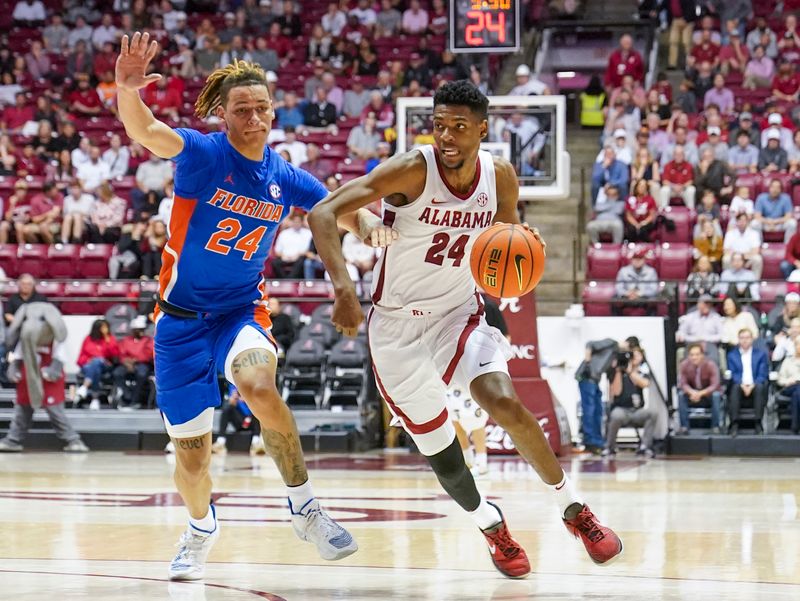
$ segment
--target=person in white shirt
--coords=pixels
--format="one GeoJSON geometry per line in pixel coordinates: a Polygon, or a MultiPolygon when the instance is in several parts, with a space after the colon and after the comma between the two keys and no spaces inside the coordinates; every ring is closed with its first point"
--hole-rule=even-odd
{"type": "Polygon", "coordinates": [[[759,280],[751,269],[746,269],[743,255],[738,252],[734,252],[731,257],[729,267],[724,269],[720,277],[720,282],[717,286],[716,293],[731,297],[738,301],[741,300],[760,300],[760,289],[758,281],[759,280]]]}
{"type": "Polygon", "coordinates": [[[343,238],[342,243],[342,253],[348,265],[353,265],[362,276],[373,269],[375,262],[377,258],[376,249],[364,243],[356,236],[348,231],[343,238]]]}
{"type": "Polygon", "coordinates": [[[44,22],[46,18],[46,14],[44,4],[39,0],[19,0],[15,6],[12,15],[12,19],[20,24],[27,25],[44,22]]]}
{"type": "Polygon", "coordinates": [[[100,147],[92,145],[90,150],[89,157],[89,161],[85,162],[78,167],[75,175],[79,179],[84,190],[88,192],[93,192],[105,181],[110,180],[110,170],[108,164],[101,159],[100,147]]]}
{"type": "Polygon", "coordinates": [[[358,19],[360,24],[365,26],[371,28],[375,25],[377,19],[377,15],[370,4],[370,0],[358,0],[358,4],[356,8],[351,9],[349,12],[350,15],[355,15],[358,19]]]}
{"type": "Polygon", "coordinates": [[[321,25],[325,31],[335,37],[339,37],[347,22],[347,18],[344,12],[338,9],[338,2],[329,2],[327,12],[321,17],[321,25]]]}
{"type": "Polygon", "coordinates": [[[515,74],[517,84],[509,91],[509,95],[527,96],[532,95],[548,95],[552,92],[546,84],[531,76],[530,68],[525,64],[520,64],[516,69],[515,74]]]}
{"type": "Polygon", "coordinates": [[[749,226],[749,217],[744,211],[736,215],[735,228],[730,228],[724,237],[723,246],[724,252],[722,262],[723,269],[731,268],[731,260],[734,253],[741,253],[745,261],[745,265],[753,271],[756,279],[760,279],[763,268],[763,260],[761,254],[761,236],[759,232],[749,226]]]}
{"type": "Polygon", "coordinates": [[[412,34],[421,34],[427,29],[429,22],[429,17],[427,11],[422,8],[419,0],[411,0],[409,7],[403,14],[402,21],[402,28],[405,33],[412,34]]]}
{"type": "Polygon", "coordinates": [[[309,251],[312,240],[312,235],[310,230],[304,223],[303,215],[294,212],[288,219],[288,225],[276,237],[274,248],[275,256],[271,262],[277,278],[301,279],[303,276],[304,260],[309,251]]]}
{"type": "Polygon", "coordinates": [[[91,194],[84,192],[82,187],[80,181],[76,180],[69,185],[68,194],[64,197],[63,212],[63,217],[61,233],[61,242],[65,244],[70,243],[81,243],[83,236],[83,232],[91,214],[95,199],[91,194]]]}
{"type": "Polygon", "coordinates": [[[307,161],[307,145],[303,142],[297,140],[295,129],[292,125],[284,127],[285,141],[279,144],[275,147],[275,151],[281,153],[284,149],[288,152],[291,158],[291,165],[298,166],[307,161]]]}
{"type": "Polygon", "coordinates": [[[92,42],[93,28],[87,24],[85,18],[82,16],[78,16],[75,22],[75,26],[70,31],[67,38],[67,44],[70,50],[74,50],[80,40],[83,40],[90,49],[92,42]]]}
{"type": "Polygon", "coordinates": [[[792,318],[789,324],[788,331],[781,330],[774,336],[775,347],[772,353],[771,360],[777,363],[787,357],[795,357],[795,343],[800,335],[800,318],[792,318]]]}
{"type": "MultiPolygon", "coordinates": [[[[749,188],[745,186],[741,186],[737,191],[737,195],[734,196],[729,207],[729,213],[735,216],[744,213],[750,218],[751,218],[754,212],[754,201],[750,197],[749,188]]],[[[732,229],[736,227],[734,219],[728,222],[728,229],[732,229]]]]}
{"type": "Polygon", "coordinates": [[[761,131],[761,149],[766,148],[770,132],[774,131],[778,131],[780,135],[780,147],[788,152],[794,147],[792,130],[783,126],[783,118],[780,113],[772,112],[768,117],[768,127],[761,131]]]}
{"type": "Polygon", "coordinates": [[[110,141],[110,147],[103,153],[102,158],[105,163],[109,166],[110,174],[111,178],[123,177],[127,174],[129,166],[130,154],[128,147],[122,145],[120,135],[114,134],[110,141]]]}
{"type": "Polygon", "coordinates": [[[174,195],[170,195],[164,197],[159,204],[158,212],[158,216],[164,223],[167,228],[169,234],[169,228],[171,213],[174,202],[174,195]]]}
{"type": "Polygon", "coordinates": [[[120,36],[119,31],[113,24],[112,15],[108,13],[102,15],[101,24],[96,27],[92,34],[91,41],[94,47],[98,51],[100,51],[105,43],[111,43],[116,45],[120,36]]]}
{"type": "MultiPolygon", "coordinates": [[[[613,134],[614,138],[613,143],[613,148],[615,152],[615,158],[629,167],[633,161],[633,152],[627,142],[627,130],[620,128],[615,130],[613,134]]],[[[604,148],[598,154],[595,162],[599,163],[603,161],[605,152],[604,148]]],[[[605,143],[611,143],[610,141],[605,143]]]]}
{"type": "Polygon", "coordinates": [[[77,169],[83,164],[90,160],[90,156],[91,140],[87,137],[82,137],[77,148],[71,151],[71,161],[74,168],[77,169]]]}

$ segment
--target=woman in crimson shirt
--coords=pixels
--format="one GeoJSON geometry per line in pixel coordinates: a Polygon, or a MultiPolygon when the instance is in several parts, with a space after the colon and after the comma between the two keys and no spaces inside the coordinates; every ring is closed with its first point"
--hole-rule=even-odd
{"type": "Polygon", "coordinates": [[[84,339],[77,363],[84,377],[84,381],[77,391],[78,400],[84,400],[91,390],[92,398],[97,398],[100,387],[100,383],[104,374],[110,373],[115,363],[119,361],[119,349],[116,339],[111,335],[108,322],[103,319],[98,319],[92,325],[89,335],[84,339]]]}
{"type": "Polygon", "coordinates": [[[640,179],[633,185],[633,193],[627,200],[624,213],[625,239],[629,242],[650,242],[650,235],[654,228],[657,215],[657,206],[655,200],[649,193],[647,180],[640,179]]]}

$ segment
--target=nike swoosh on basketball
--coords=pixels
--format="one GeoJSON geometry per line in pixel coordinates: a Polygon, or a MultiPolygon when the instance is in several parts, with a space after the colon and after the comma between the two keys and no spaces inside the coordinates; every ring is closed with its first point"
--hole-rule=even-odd
{"type": "Polygon", "coordinates": [[[514,258],[515,267],[518,281],[518,286],[521,291],[523,286],[522,279],[522,264],[525,259],[524,255],[517,254],[514,258]]]}
{"type": "Polygon", "coordinates": [[[480,363],[479,362],[479,367],[483,367],[489,364],[493,363],[493,361],[488,361],[490,362],[480,363]]]}

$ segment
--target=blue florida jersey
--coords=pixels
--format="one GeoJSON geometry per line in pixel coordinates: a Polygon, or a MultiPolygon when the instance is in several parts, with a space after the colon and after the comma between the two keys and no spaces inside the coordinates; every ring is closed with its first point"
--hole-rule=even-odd
{"type": "Polygon", "coordinates": [[[264,301],[266,297],[265,283],[261,275],[280,222],[294,206],[308,211],[328,194],[326,189],[310,174],[289,164],[270,148],[266,148],[263,161],[251,161],[234,149],[224,133],[202,134],[192,129],[175,129],[184,141],[184,149],[175,157],[174,202],[170,220],[169,239],[163,251],[159,290],[162,298],[179,307],[198,312],[221,313],[264,301]]]}

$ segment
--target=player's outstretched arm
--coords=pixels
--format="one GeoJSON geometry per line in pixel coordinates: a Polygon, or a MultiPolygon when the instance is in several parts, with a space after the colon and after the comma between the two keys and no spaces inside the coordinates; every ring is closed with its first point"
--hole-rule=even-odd
{"type": "Polygon", "coordinates": [[[128,35],[124,35],[121,41],[120,54],[117,59],[115,73],[119,117],[125,128],[127,135],[161,158],[173,158],[183,150],[183,139],[167,125],[155,119],[151,111],[140,98],[139,90],[160,79],[162,75],[154,74],[147,75],[147,67],[158,52],[158,44],[154,40],[148,44],[149,33],[135,32],[129,41],[128,35]]]}
{"type": "Polygon", "coordinates": [[[496,177],[496,186],[498,209],[493,223],[505,223],[520,224],[531,230],[546,252],[546,244],[536,227],[532,228],[526,223],[520,223],[518,210],[519,192],[519,182],[513,166],[505,159],[495,157],[494,161],[496,177]]]}
{"type": "Polygon", "coordinates": [[[424,188],[426,172],[424,159],[419,152],[410,152],[392,158],[381,164],[368,174],[349,182],[334,192],[311,210],[308,219],[318,253],[331,279],[336,295],[332,320],[339,330],[348,335],[355,335],[358,325],[364,320],[354,285],[347,271],[338,233],[337,220],[375,201],[390,196],[397,195],[413,200],[421,194],[424,188]]]}

